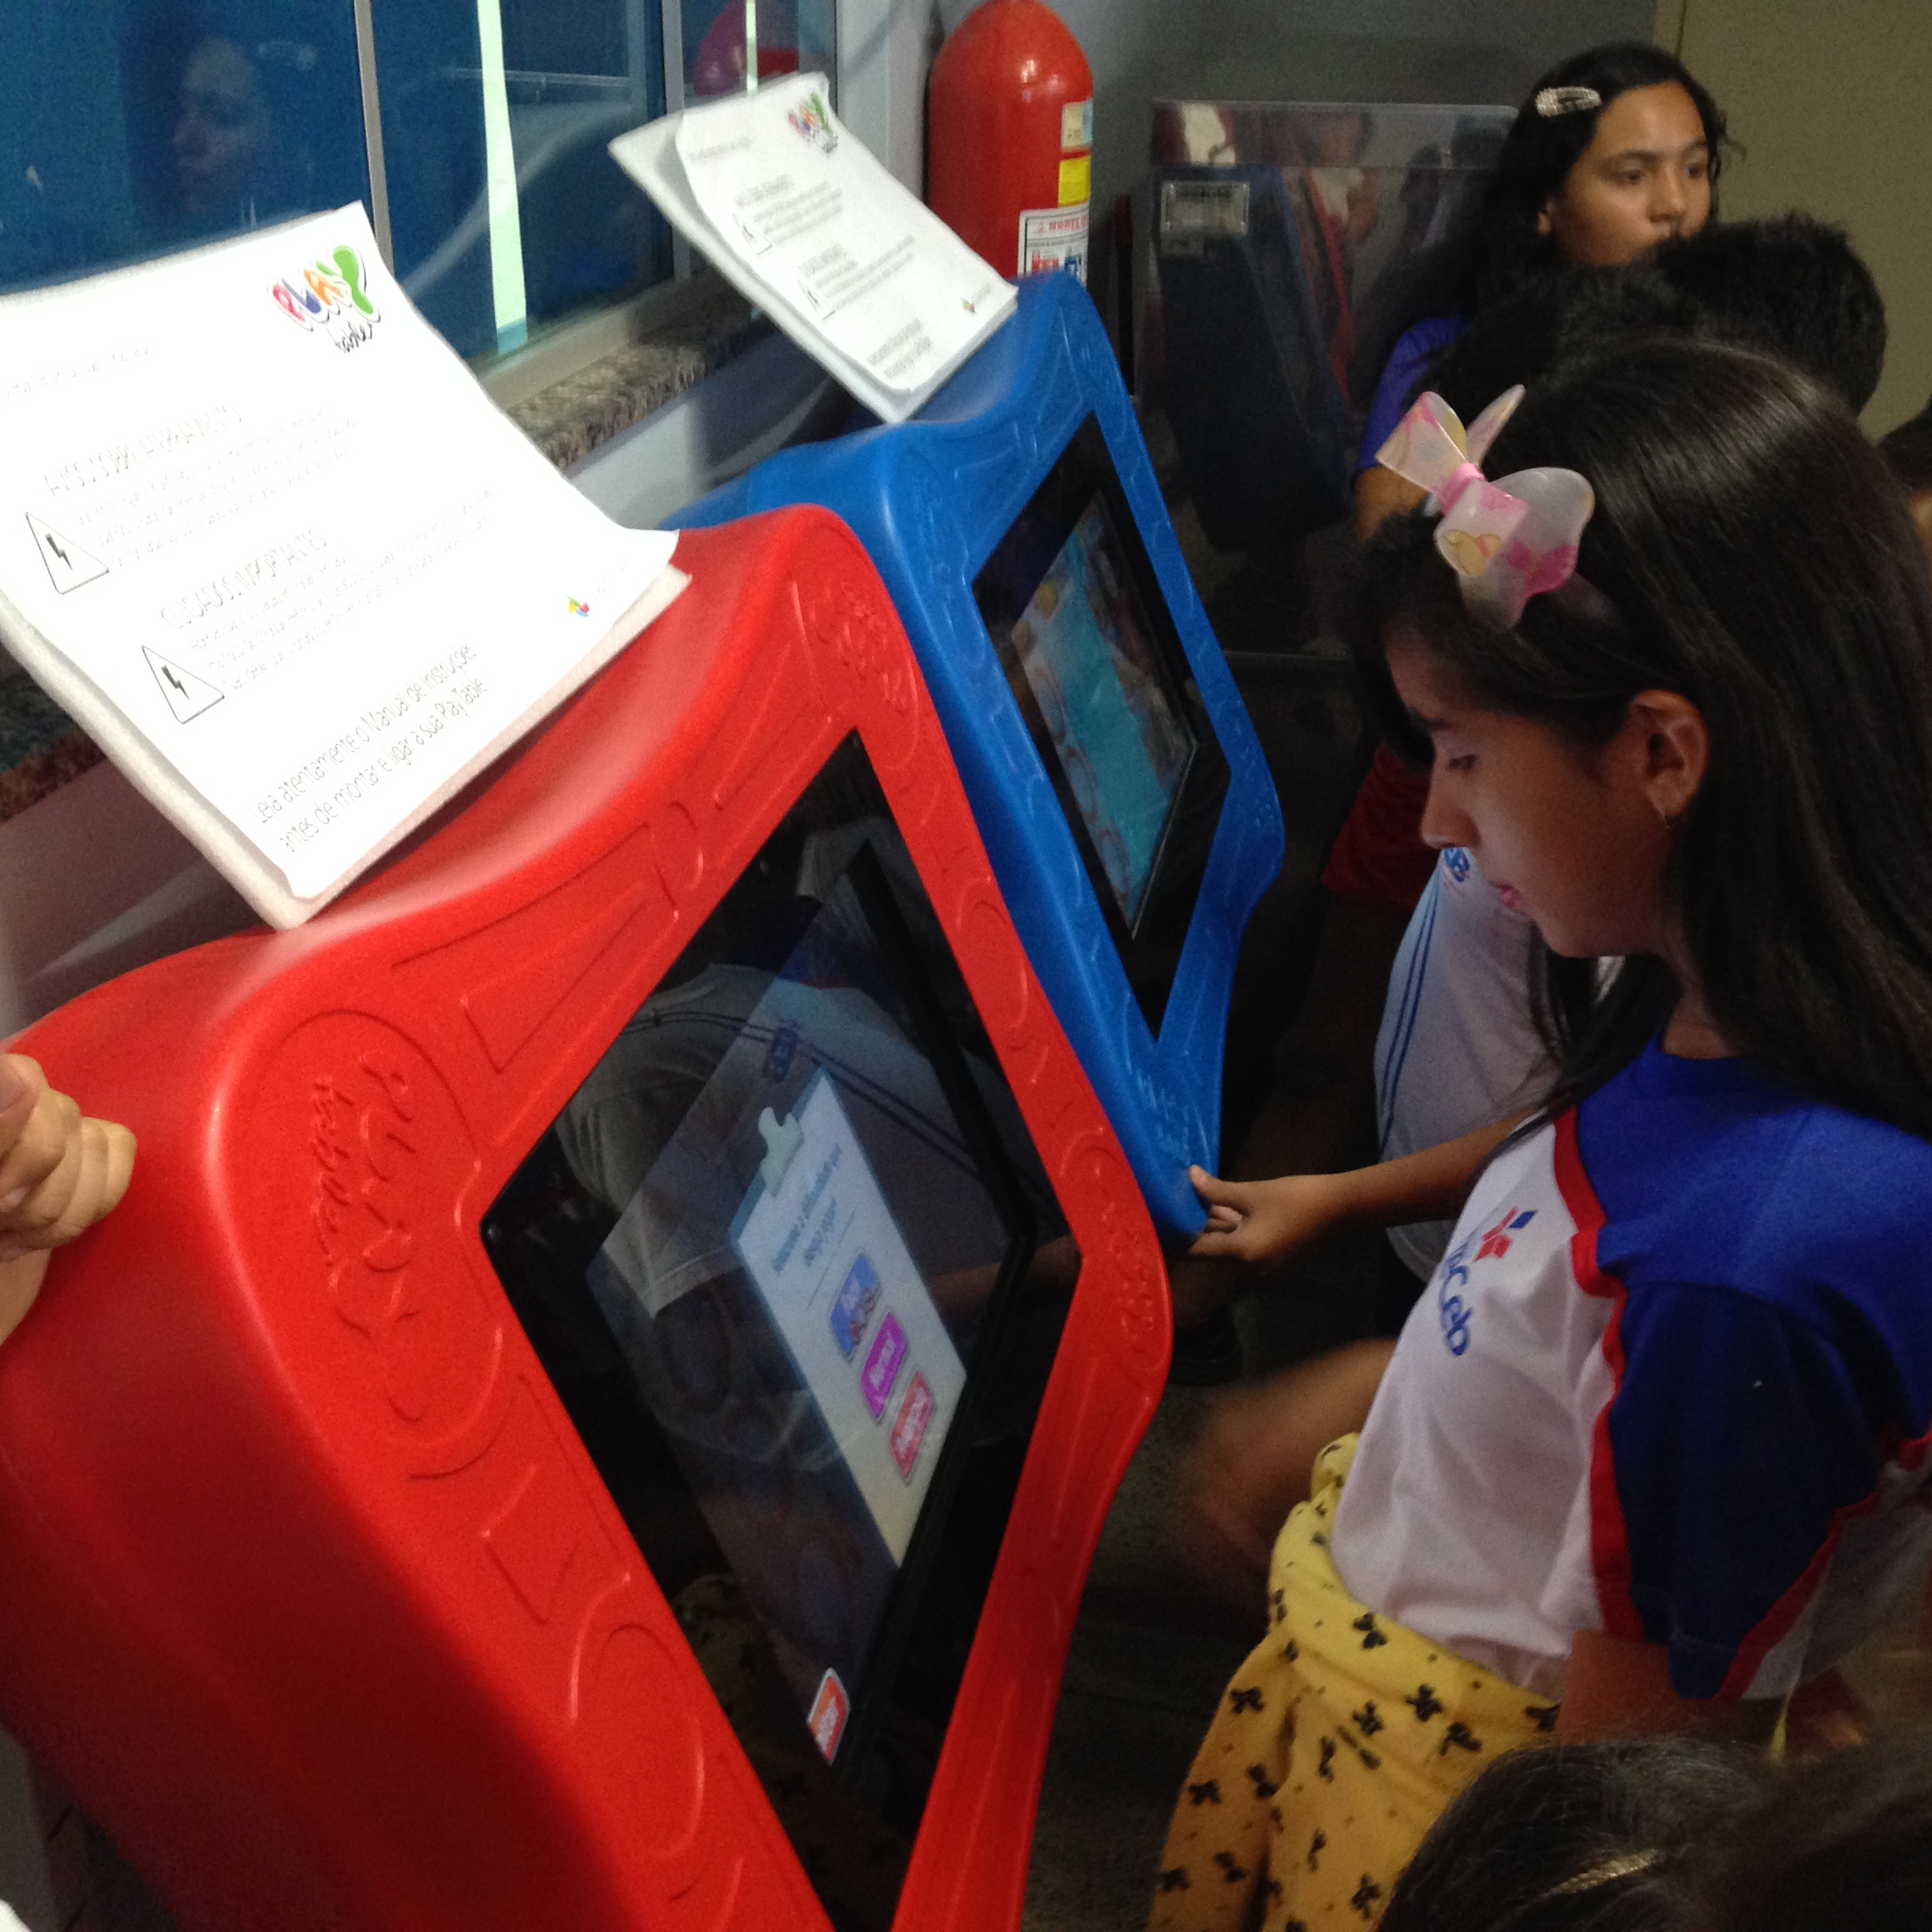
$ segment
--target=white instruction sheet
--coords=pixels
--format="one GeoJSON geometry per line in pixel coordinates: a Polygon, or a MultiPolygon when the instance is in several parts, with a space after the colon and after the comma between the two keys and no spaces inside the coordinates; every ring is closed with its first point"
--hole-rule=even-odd
{"type": "Polygon", "coordinates": [[[732,1227],[733,1244],[789,1348],[895,1560],[903,1561],[943,1441],[964,1386],[965,1370],[902,1237],[829,1075],[815,1073],[790,1119],[767,1137],[785,1149],[784,1170],[775,1186],[756,1179],[732,1227]]]}
{"type": "Polygon", "coordinates": [[[489,399],[384,271],[359,205],[185,256],[0,302],[0,638],[271,923],[305,919],[621,650],[682,588],[670,534],[622,530],[574,490],[489,399]]]}
{"type": "Polygon", "coordinates": [[[1012,312],[1015,290],[887,171],[831,111],[825,77],[807,73],[708,103],[637,129],[612,143],[611,153],[733,283],[886,421],[910,416],[1012,312]]]}

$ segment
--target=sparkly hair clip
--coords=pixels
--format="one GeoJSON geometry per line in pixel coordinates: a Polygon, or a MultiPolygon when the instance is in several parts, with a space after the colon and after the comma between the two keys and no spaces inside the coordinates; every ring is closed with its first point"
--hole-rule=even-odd
{"type": "Polygon", "coordinates": [[[1476,616],[1513,629],[1530,597],[1561,589],[1575,576],[1578,540],[1594,509],[1594,493],[1586,477],[1566,468],[1541,467],[1518,471],[1492,484],[1483,477],[1480,462],[1525,393],[1520,384],[1493,401],[1466,431],[1453,408],[1432,391],[1420,396],[1376,455],[1376,462],[1431,492],[1425,510],[1441,517],[1434,539],[1439,552],[1456,569],[1465,603],[1476,616]]]}
{"type": "Polygon", "coordinates": [[[1602,97],[1596,89],[1585,86],[1562,86],[1542,88],[1534,96],[1533,105],[1537,115],[1546,119],[1557,118],[1574,113],[1593,110],[1603,106],[1602,97]]]}
{"type": "Polygon", "coordinates": [[[1557,1885],[1543,1896],[1543,1901],[1585,1893],[1626,1878],[1635,1876],[1652,1868],[1659,1862],[1660,1854],[1656,1849],[1613,1857],[1557,1885]]]}

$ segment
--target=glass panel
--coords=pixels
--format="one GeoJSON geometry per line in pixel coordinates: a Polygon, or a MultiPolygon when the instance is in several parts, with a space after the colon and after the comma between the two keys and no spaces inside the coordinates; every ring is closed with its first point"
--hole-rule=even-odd
{"type": "Polygon", "coordinates": [[[351,0],[229,0],[218,6],[184,4],[182,0],[62,0],[62,4],[0,8],[0,69],[8,81],[0,106],[0,290],[21,288],[199,244],[367,197],[369,185],[351,0]]]}
{"type": "Polygon", "coordinates": [[[613,137],[664,112],[659,0],[374,0],[374,24],[391,227],[398,279],[431,320],[466,355],[519,347],[531,328],[669,278],[672,256],[668,225],[606,152],[613,137]]]}
{"type": "Polygon", "coordinates": [[[1218,635],[1228,650],[1292,649],[1306,642],[1318,623],[1326,552],[1305,540],[1348,515],[1351,472],[1368,404],[1401,329],[1432,309],[1431,290],[1445,285],[1515,110],[1477,105],[1271,103],[1196,99],[1156,101],[1152,126],[1152,231],[1140,371],[1142,417],[1184,549],[1218,635]]]}
{"type": "Polygon", "coordinates": [[[975,1631],[1079,1263],[1032,1140],[862,748],[848,739],[621,1032],[489,1209],[483,1238],[511,1301],[841,1932],[885,1932],[975,1631]]]}
{"type": "Polygon", "coordinates": [[[1098,491],[1088,501],[1002,641],[1002,655],[1018,664],[1049,733],[1051,746],[1124,921],[1132,928],[1136,922],[1170,814],[1196,750],[1152,640],[1151,625],[1125,571],[1121,545],[1098,491]]]}
{"type": "Polygon", "coordinates": [[[1148,1028],[1157,1034],[1211,851],[1229,771],[1098,422],[1088,417],[974,579],[975,598],[1081,856],[1148,1028]]]}
{"type": "Polygon", "coordinates": [[[755,39],[759,79],[792,73],[818,71],[836,77],[835,0],[682,0],[687,97],[707,98],[743,89],[747,70],[747,39],[755,39]]]}

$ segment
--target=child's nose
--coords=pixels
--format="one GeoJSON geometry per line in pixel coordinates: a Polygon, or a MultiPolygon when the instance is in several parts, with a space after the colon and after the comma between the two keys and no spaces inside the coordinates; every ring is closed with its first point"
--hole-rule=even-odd
{"type": "Polygon", "coordinates": [[[1474,844],[1473,828],[1467,815],[1449,796],[1439,766],[1432,771],[1430,785],[1421,823],[1421,835],[1425,844],[1436,849],[1474,844]]]}
{"type": "Polygon", "coordinates": [[[1672,234],[1680,233],[1689,208],[1689,197],[1686,182],[1675,170],[1661,169],[1653,178],[1651,200],[1651,214],[1653,222],[1668,228],[1672,234]]]}

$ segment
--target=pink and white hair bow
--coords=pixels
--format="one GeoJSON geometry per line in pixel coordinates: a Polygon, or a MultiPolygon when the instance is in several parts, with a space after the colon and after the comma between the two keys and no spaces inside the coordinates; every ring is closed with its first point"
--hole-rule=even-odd
{"type": "Polygon", "coordinates": [[[1377,462],[1432,493],[1425,508],[1441,512],[1434,542],[1457,572],[1466,603],[1474,613],[1510,628],[1516,624],[1530,597],[1559,589],[1575,574],[1578,540],[1594,509],[1594,493],[1586,478],[1568,469],[1541,467],[1518,471],[1492,484],[1481,472],[1481,460],[1525,393],[1518,385],[1495,399],[1466,431],[1453,408],[1432,391],[1421,395],[1376,455],[1377,462]]]}

